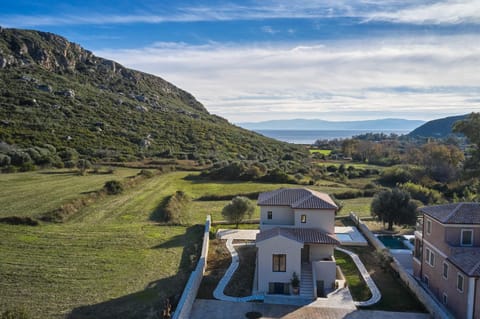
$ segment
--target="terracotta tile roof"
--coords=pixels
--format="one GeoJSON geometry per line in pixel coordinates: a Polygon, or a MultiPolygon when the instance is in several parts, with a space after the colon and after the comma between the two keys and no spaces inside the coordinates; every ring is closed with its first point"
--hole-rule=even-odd
{"type": "Polygon", "coordinates": [[[456,251],[453,255],[448,258],[453,264],[459,268],[470,277],[480,277],[480,248],[476,247],[466,248],[462,247],[456,251]]]}
{"type": "Polygon", "coordinates": [[[259,194],[258,203],[259,206],[289,206],[293,208],[304,209],[338,209],[338,207],[328,194],[323,193],[304,188],[294,188],[290,189],[284,188],[286,189],[280,189],[273,191],[259,194]]]}
{"type": "Polygon", "coordinates": [[[420,211],[433,218],[445,224],[480,224],[480,203],[455,203],[451,204],[442,205],[434,206],[428,206],[420,208],[420,211]]]}
{"type": "Polygon", "coordinates": [[[269,239],[278,236],[282,236],[300,243],[315,244],[325,244],[340,245],[334,234],[329,234],[316,229],[310,228],[284,228],[276,227],[271,229],[262,231],[256,235],[256,240],[257,242],[269,239]]]}

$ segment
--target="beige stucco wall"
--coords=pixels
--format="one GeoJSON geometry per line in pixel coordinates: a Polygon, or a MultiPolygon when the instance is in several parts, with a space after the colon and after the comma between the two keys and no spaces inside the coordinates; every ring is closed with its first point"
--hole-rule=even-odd
{"type": "Polygon", "coordinates": [[[476,318],[480,317],[480,278],[477,278],[476,283],[476,288],[475,303],[474,314],[474,318],[476,315],[476,318]]]}
{"type": "Polygon", "coordinates": [[[312,228],[316,228],[328,233],[334,233],[335,214],[335,210],[324,210],[302,209],[295,209],[294,211],[295,227],[312,228]],[[306,223],[301,223],[301,215],[306,215],[306,223]]]}
{"type": "Polygon", "coordinates": [[[310,248],[310,253],[309,258],[310,256],[310,261],[316,261],[321,260],[325,258],[331,258],[333,255],[334,246],[332,245],[321,245],[309,244],[310,248]]]}
{"type": "Polygon", "coordinates": [[[260,206],[260,220],[261,218],[260,228],[261,230],[270,228],[272,227],[268,225],[283,226],[294,226],[294,218],[293,209],[288,206],[260,206]],[[272,219],[268,219],[268,211],[272,211],[272,219]]]}
{"type": "Polygon", "coordinates": [[[275,237],[256,243],[258,250],[258,261],[257,259],[258,267],[258,292],[268,292],[269,284],[271,282],[278,282],[289,283],[292,277],[293,272],[296,272],[300,277],[301,271],[301,250],[303,244],[286,238],[282,236],[275,236],[275,237]],[[272,272],[272,254],[286,254],[286,272],[272,272]]]}
{"type": "Polygon", "coordinates": [[[313,262],[313,269],[315,272],[317,282],[318,281],[324,281],[324,288],[327,289],[334,288],[334,285],[336,277],[336,265],[335,261],[316,261],[318,262],[313,262]]]}

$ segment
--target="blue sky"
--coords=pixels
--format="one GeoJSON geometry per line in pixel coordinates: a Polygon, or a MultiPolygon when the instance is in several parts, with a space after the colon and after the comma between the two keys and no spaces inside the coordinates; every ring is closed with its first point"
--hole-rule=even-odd
{"type": "Polygon", "coordinates": [[[480,0],[462,0],[428,1],[398,0],[306,0],[288,1],[280,0],[208,1],[142,0],[92,1],[46,1],[4,0],[0,14],[0,26],[35,29],[60,34],[101,56],[115,60],[127,66],[160,76],[195,95],[210,111],[235,122],[296,118],[316,118],[332,120],[349,120],[394,117],[426,120],[480,110],[480,0]]]}

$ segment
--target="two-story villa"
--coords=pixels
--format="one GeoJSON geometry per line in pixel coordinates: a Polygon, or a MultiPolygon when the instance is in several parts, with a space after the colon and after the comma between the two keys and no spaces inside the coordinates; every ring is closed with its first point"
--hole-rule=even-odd
{"type": "Polygon", "coordinates": [[[336,265],[333,255],[334,247],[339,244],[334,233],[335,214],[338,208],[334,201],[326,194],[306,189],[281,189],[259,194],[258,204],[261,208],[260,231],[256,238],[257,254],[257,291],[269,294],[288,294],[292,292],[291,281],[294,272],[298,275],[300,282],[300,296],[314,299],[319,291],[329,291],[334,287],[336,275],[336,265]]]}
{"type": "Polygon", "coordinates": [[[444,205],[424,207],[420,209],[423,214],[423,222],[422,231],[415,232],[415,248],[413,261],[414,275],[419,278],[427,285],[429,290],[458,318],[465,318],[469,319],[480,318],[480,203],[455,203],[444,205]]]}

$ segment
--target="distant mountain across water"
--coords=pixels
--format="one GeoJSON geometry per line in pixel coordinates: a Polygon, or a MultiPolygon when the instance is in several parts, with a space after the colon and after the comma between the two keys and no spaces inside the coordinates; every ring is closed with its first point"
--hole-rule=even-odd
{"type": "Polygon", "coordinates": [[[280,120],[274,120],[259,122],[253,122],[237,123],[238,126],[252,130],[335,130],[362,130],[381,131],[385,130],[390,131],[394,130],[407,131],[411,131],[424,124],[426,121],[387,118],[387,119],[366,120],[358,121],[329,121],[317,119],[302,119],[280,120]]]}

